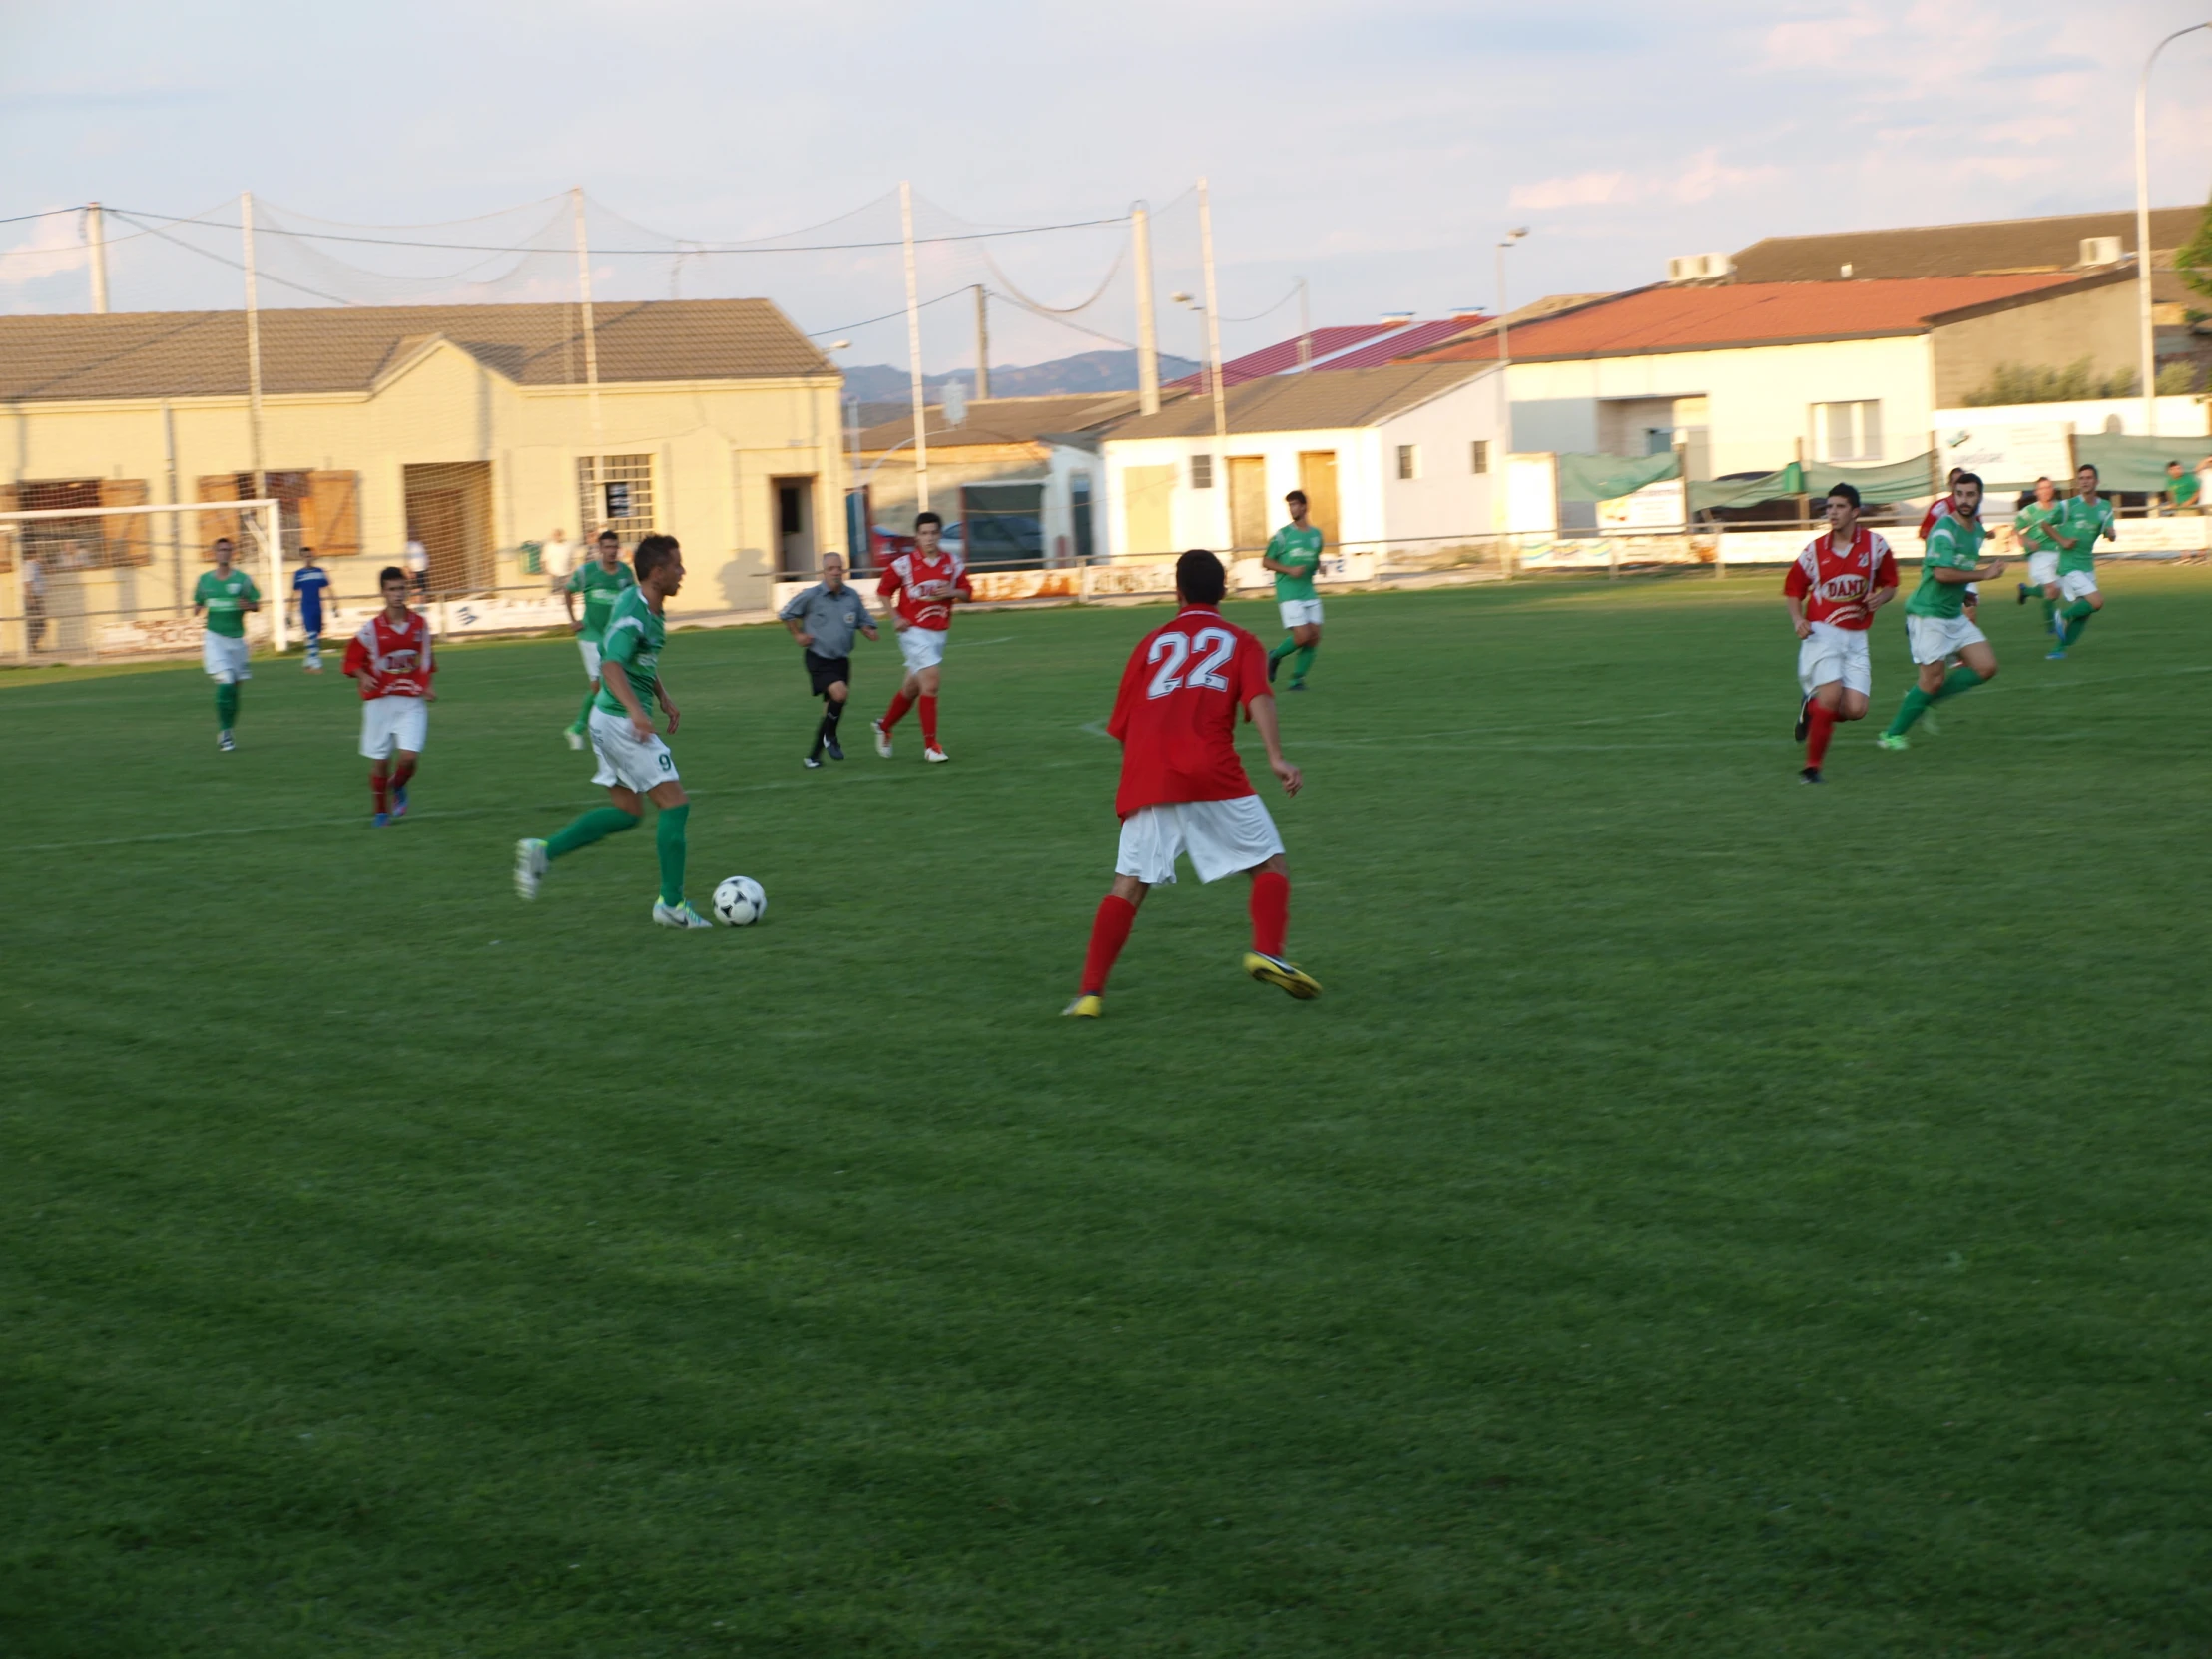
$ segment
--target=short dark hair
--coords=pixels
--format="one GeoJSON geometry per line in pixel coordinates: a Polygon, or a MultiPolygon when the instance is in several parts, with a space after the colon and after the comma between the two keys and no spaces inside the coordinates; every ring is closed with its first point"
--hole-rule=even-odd
{"type": "Polygon", "coordinates": [[[1178,559],[1176,569],[1176,585],[1185,599],[1195,603],[1212,604],[1221,602],[1226,590],[1226,574],[1220,559],[1210,550],[1194,549],[1185,552],[1178,559]]]}
{"type": "Polygon", "coordinates": [[[230,548],[234,546],[231,538],[227,537],[218,537],[212,545],[217,548],[230,548]]]}
{"type": "Polygon", "coordinates": [[[2093,463],[2081,463],[2076,469],[2076,475],[2085,471],[2096,477],[2101,478],[2098,468],[2093,463]]]}
{"type": "Polygon", "coordinates": [[[1960,470],[1952,480],[1954,486],[1970,483],[1985,491],[1985,487],[1982,479],[1978,474],[1968,471],[1960,470]]]}
{"type": "Polygon", "coordinates": [[[640,539],[633,556],[633,567],[637,579],[642,582],[681,551],[677,538],[666,534],[653,534],[640,539]]]}
{"type": "Polygon", "coordinates": [[[1286,494],[1284,498],[1286,502],[1296,501],[1302,503],[1308,503],[1308,497],[1302,489],[1293,489],[1286,494]]]}
{"type": "Polygon", "coordinates": [[[620,538],[618,533],[611,529],[603,529],[595,540],[599,542],[616,542],[619,546],[620,538]]]}
{"type": "Polygon", "coordinates": [[[941,528],[943,524],[941,516],[933,511],[924,511],[916,515],[914,522],[914,528],[916,532],[925,525],[935,525],[941,528]]]}
{"type": "Polygon", "coordinates": [[[1847,482],[1837,482],[1826,494],[1831,498],[1842,498],[1856,510],[1862,503],[1860,492],[1857,487],[1847,482]]]}
{"type": "Polygon", "coordinates": [[[1965,469],[1955,466],[1949,469],[1946,482],[1955,482],[1965,475],[1965,469]]]}
{"type": "Polygon", "coordinates": [[[314,549],[310,546],[302,545],[299,550],[300,557],[305,560],[312,556],[314,549]]]}
{"type": "Polygon", "coordinates": [[[396,581],[404,585],[408,582],[408,574],[399,566],[386,566],[379,572],[378,583],[379,591],[386,584],[396,581]]]}

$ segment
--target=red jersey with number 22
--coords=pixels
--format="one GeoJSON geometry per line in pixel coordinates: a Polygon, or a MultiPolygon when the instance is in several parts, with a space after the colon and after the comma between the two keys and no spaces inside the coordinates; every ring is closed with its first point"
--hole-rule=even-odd
{"type": "Polygon", "coordinates": [[[1791,567],[1785,581],[1785,594],[1803,600],[1807,620],[1850,630],[1868,630],[1873,616],[1866,603],[1874,590],[1899,585],[1895,559],[1883,536],[1861,527],[1846,551],[1837,551],[1832,533],[1824,533],[1808,544],[1791,567]]]}
{"type": "Polygon", "coordinates": [[[1269,691],[1265,648],[1256,636],[1224,620],[1214,607],[1193,605],[1138,643],[1124,672],[1107,732],[1123,744],[1123,761],[1115,811],[1122,819],[1153,805],[1235,799],[1255,794],[1233,743],[1238,711],[1269,691]]]}

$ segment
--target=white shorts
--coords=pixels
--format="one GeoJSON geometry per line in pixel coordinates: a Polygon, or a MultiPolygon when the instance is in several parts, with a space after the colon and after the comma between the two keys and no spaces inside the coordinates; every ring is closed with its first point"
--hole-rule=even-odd
{"type": "Polygon", "coordinates": [[[1841,681],[1847,690],[1871,696],[1871,661],[1868,630],[1843,628],[1829,623],[1814,622],[1808,637],[1801,644],[1798,671],[1803,691],[1809,696],[1818,686],[1841,681]]]}
{"type": "Polygon", "coordinates": [[[1318,598],[1310,600],[1295,600],[1279,601],[1279,609],[1283,625],[1288,629],[1308,625],[1320,626],[1323,621],[1323,602],[1318,598]]]}
{"type": "Polygon", "coordinates": [[[394,749],[418,754],[424,747],[427,723],[427,707],[424,699],[415,696],[389,695],[363,701],[360,752],[365,758],[386,759],[394,749]]]}
{"type": "Polygon", "coordinates": [[[1149,885],[1174,884],[1178,856],[1187,853],[1201,882],[1209,883],[1231,874],[1250,869],[1285,851],[1278,831],[1258,795],[1233,799],[1149,806],[1123,820],[1115,874],[1133,877],[1149,885]]]}
{"type": "Polygon", "coordinates": [[[636,737],[627,714],[612,713],[594,706],[588,722],[589,735],[599,765],[592,782],[603,787],[624,787],[642,795],[659,785],[679,781],[672,754],[658,734],[642,741],[636,737]]]}
{"type": "Polygon", "coordinates": [[[1939,663],[1968,646],[1985,642],[1986,637],[1969,617],[1944,618],[1908,615],[1907,622],[1909,643],[1913,662],[1921,665],[1939,663]]]}
{"type": "Polygon", "coordinates": [[[243,637],[235,638],[204,630],[203,645],[203,663],[205,672],[218,683],[234,683],[251,679],[249,642],[243,637]]]}
{"type": "Polygon", "coordinates": [[[2069,571],[2061,574],[2056,578],[2059,584],[2061,601],[2070,603],[2099,592],[2094,571],[2069,571]]]}
{"type": "Polygon", "coordinates": [[[2035,586],[2047,586],[2058,581],[2058,554],[2054,551],[2030,552],[2027,562],[2028,580],[2035,586]]]}
{"type": "Polygon", "coordinates": [[[898,642],[906,670],[911,674],[941,664],[945,652],[948,630],[932,629],[915,626],[899,632],[898,642]]]}
{"type": "Polygon", "coordinates": [[[600,678],[600,647],[596,643],[579,638],[577,642],[588,678],[595,681],[600,678]]]}

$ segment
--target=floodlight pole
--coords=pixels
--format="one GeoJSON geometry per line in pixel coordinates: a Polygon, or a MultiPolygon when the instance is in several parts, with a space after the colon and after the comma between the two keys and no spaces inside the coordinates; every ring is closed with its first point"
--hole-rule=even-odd
{"type": "Polygon", "coordinates": [[[2135,149],[2138,300],[2140,364],[2146,435],[2156,435],[2155,341],[2152,284],[2147,162],[2147,98],[2152,67],[2165,46],[2184,35],[2202,29],[2212,29],[2212,22],[2199,22],[2169,34],[2154,47],[2146,59],[2138,84],[2135,105],[2135,149]]]}
{"type": "Polygon", "coordinates": [[[110,304],[103,209],[100,203],[94,202],[87,206],[85,228],[90,270],[92,310],[96,314],[109,314],[110,304]]]}
{"type": "Polygon", "coordinates": [[[1137,363],[1141,414],[1157,414],[1160,405],[1157,351],[1157,339],[1150,244],[1148,207],[1140,202],[1132,206],[1133,253],[1135,264],[1135,290],[1138,330],[1137,363]]]}
{"type": "Polygon", "coordinates": [[[974,285],[977,350],[976,383],[976,399],[985,400],[991,398],[989,357],[990,353],[987,310],[987,291],[983,283],[978,283],[974,285]]]}
{"type": "Polygon", "coordinates": [[[929,510],[926,434],[926,405],[921,353],[921,343],[910,181],[900,181],[900,203],[910,374],[917,513],[929,510]]]}
{"type": "Polygon", "coordinates": [[[596,349],[596,338],[586,221],[584,192],[580,186],[571,190],[574,243],[577,257],[580,308],[580,324],[583,337],[588,404],[594,443],[593,470],[596,491],[604,482],[604,443],[596,349]]]}
{"type": "Polygon", "coordinates": [[[263,381],[259,322],[253,199],[251,191],[241,194],[242,241],[249,379],[250,452],[255,498],[267,497],[263,435],[263,381]]]}

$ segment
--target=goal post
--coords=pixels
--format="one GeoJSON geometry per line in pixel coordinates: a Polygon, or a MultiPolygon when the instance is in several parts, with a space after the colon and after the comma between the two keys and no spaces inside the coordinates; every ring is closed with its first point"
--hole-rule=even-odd
{"type": "Polygon", "coordinates": [[[67,507],[0,512],[0,589],[7,606],[0,618],[0,659],[24,665],[187,654],[198,646],[202,623],[192,615],[192,591],[219,535],[232,536],[238,565],[253,574],[262,592],[262,610],[248,619],[249,637],[282,652],[289,644],[279,502],[274,499],[148,505],[67,507]]]}

